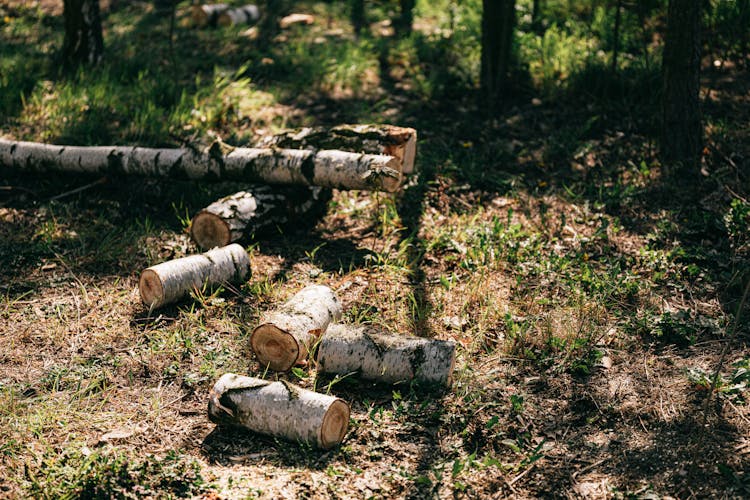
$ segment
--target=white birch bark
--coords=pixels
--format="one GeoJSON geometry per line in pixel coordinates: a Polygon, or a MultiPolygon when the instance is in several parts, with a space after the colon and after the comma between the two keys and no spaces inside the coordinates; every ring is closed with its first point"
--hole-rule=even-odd
{"type": "Polygon", "coordinates": [[[341,125],[329,128],[323,127],[309,127],[285,131],[265,138],[258,142],[258,147],[277,147],[295,149],[309,149],[313,150],[328,149],[351,151],[370,154],[382,154],[392,156],[398,159],[401,165],[400,172],[404,175],[409,175],[415,171],[415,164],[417,137],[416,129],[389,125],[360,124],[356,125],[341,125]]]}
{"type": "Polygon", "coordinates": [[[213,26],[215,27],[220,15],[230,7],[225,4],[208,4],[206,5],[193,5],[191,13],[191,17],[194,25],[198,27],[213,26]]]}
{"type": "Polygon", "coordinates": [[[204,287],[214,287],[227,283],[239,283],[247,277],[250,271],[250,263],[248,254],[243,247],[237,244],[233,244],[228,246],[214,249],[203,254],[190,256],[165,262],[148,268],[141,273],[139,284],[139,289],[142,300],[145,305],[153,309],[179,300],[185,297],[195,290],[200,290],[204,287]]]}
{"type": "Polygon", "coordinates": [[[269,227],[284,224],[293,219],[313,220],[325,212],[326,205],[331,196],[331,190],[317,187],[281,190],[265,186],[253,186],[250,190],[238,192],[223,198],[206,207],[193,217],[190,229],[191,238],[200,247],[204,249],[227,245],[269,227]]]}
{"type": "Polygon", "coordinates": [[[455,360],[455,342],[388,334],[369,326],[342,325],[338,324],[329,327],[319,343],[317,354],[318,371],[322,373],[343,374],[357,372],[361,378],[388,383],[413,381],[427,385],[432,384],[449,387],[452,383],[455,360]]]}
{"type": "Polygon", "coordinates": [[[337,321],[341,318],[342,308],[333,291],[328,287],[320,285],[311,285],[300,291],[280,307],[266,314],[250,336],[251,347],[256,354],[262,366],[277,371],[287,371],[297,364],[304,364],[308,355],[321,335],[325,332],[330,323],[337,321]]]}
{"type": "Polygon", "coordinates": [[[246,5],[246,6],[224,10],[218,17],[218,24],[221,26],[226,27],[234,25],[247,25],[256,23],[260,17],[260,13],[258,7],[255,5],[246,5]]]}
{"type": "Polygon", "coordinates": [[[86,147],[53,145],[0,139],[0,166],[35,172],[54,171],[95,174],[112,173],[199,180],[229,180],[328,187],[340,189],[369,189],[393,192],[398,189],[400,182],[399,161],[391,156],[352,153],[334,150],[316,151],[269,148],[233,148],[217,142],[202,153],[188,148],[174,149],[161,149],[124,146],[104,146],[86,147]]]}
{"type": "Polygon", "coordinates": [[[296,386],[284,381],[274,382],[228,373],[221,377],[210,392],[208,410],[209,419],[218,424],[238,426],[260,433],[308,443],[324,449],[329,449],[341,443],[348,429],[350,410],[349,405],[339,398],[310,391],[296,386]]]}

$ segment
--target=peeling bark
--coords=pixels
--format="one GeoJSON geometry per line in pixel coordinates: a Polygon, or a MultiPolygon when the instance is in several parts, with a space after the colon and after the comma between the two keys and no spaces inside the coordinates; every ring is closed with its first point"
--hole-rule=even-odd
{"type": "Polygon", "coordinates": [[[234,244],[221,248],[217,248],[203,254],[190,256],[162,263],[148,268],[142,272],[139,282],[139,288],[142,300],[145,305],[153,309],[179,300],[185,297],[195,290],[201,290],[204,286],[213,287],[226,283],[239,283],[247,277],[250,272],[250,264],[248,255],[242,246],[234,244]]]}
{"type": "Polygon", "coordinates": [[[308,223],[324,213],[328,202],[331,198],[331,190],[317,187],[304,187],[281,190],[265,186],[254,186],[248,191],[242,191],[218,200],[205,208],[193,217],[190,229],[191,238],[200,247],[204,249],[227,245],[271,227],[285,224],[291,221],[308,223]]]}
{"type": "Polygon", "coordinates": [[[337,321],[341,318],[342,310],[340,303],[331,289],[320,285],[311,285],[300,291],[279,308],[268,313],[254,330],[250,337],[251,347],[256,354],[262,366],[266,366],[275,371],[286,371],[296,364],[303,364],[318,338],[325,332],[330,323],[337,321]]]}
{"type": "Polygon", "coordinates": [[[387,334],[375,328],[367,326],[331,325],[321,339],[317,354],[318,372],[323,373],[348,374],[356,371],[362,378],[388,383],[411,381],[426,384],[436,384],[448,388],[452,383],[455,360],[455,342],[436,340],[387,334]]]}
{"type": "Polygon", "coordinates": [[[233,148],[217,142],[202,153],[188,148],[174,149],[160,149],[123,146],[106,146],[86,147],[53,145],[0,139],[0,166],[35,172],[50,170],[104,175],[112,173],[199,180],[228,180],[328,187],[340,189],[364,189],[396,191],[400,184],[400,162],[393,156],[352,153],[334,150],[315,151],[271,148],[233,148]]]}
{"type": "Polygon", "coordinates": [[[243,427],[259,433],[285,438],[289,440],[305,442],[327,450],[341,443],[348,429],[350,410],[349,405],[339,398],[310,391],[293,385],[285,381],[274,382],[229,373],[222,376],[213,387],[209,395],[208,414],[211,421],[219,424],[243,427]]]}

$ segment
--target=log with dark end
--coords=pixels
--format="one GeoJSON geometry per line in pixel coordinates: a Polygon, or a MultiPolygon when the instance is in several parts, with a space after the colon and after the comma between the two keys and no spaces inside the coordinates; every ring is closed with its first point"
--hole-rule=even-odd
{"type": "Polygon", "coordinates": [[[214,386],[209,395],[208,411],[209,419],[214,423],[245,428],[263,434],[285,438],[293,441],[304,442],[326,450],[341,444],[348,428],[350,412],[349,404],[338,398],[310,391],[291,384],[285,381],[274,382],[229,373],[222,376],[214,386]]]}
{"type": "Polygon", "coordinates": [[[371,326],[335,325],[329,326],[320,343],[317,353],[318,372],[322,373],[345,374],[356,372],[364,379],[388,383],[412,381],[420,384],[444,387],[448,387],[452,384],[455,361],[455,342],[389,334],[371,326]]]}
{"type": "Polygon", "coordinates": [[[250,274],[250,264],[248,255],[244,248],[236,243],[222,248],[217,248],[203,254],[190,256],[165,262],[148,268],[141,273],[139,284],[139,290],[143,303],[151,309],[175,302],[204,287],[214,287],[229,283],[240,283],[250,274]]]}
{"type": "Polygon", "coordinates": [[[319,338],[326,330],[330,323],[340,320],[342,313],[342,308],[336,296],[330,288],[320,285],[311,285],[300,291],[280,307],[267,313],[252,333],[250,338],[251,346],[262,366],[275,371],[287,371],[297,364],[303,364],[319,338]]]}
{"type": "Polygon", "coordinates": [[[226,9],[218,16],[218,24],[223,27],[226,27],[236,25],[248,25],[257,23],[260,18],[260,11],[256,5],[247,5],[242,7],[226,9]]]}
{"type": "Polygon", "coordinates": [[[192,5],[191,16],[194,25],[198,27],[204,27],[206,26],[215,27],[221,14],[227,10],[229,6],[225,4],[209,4],[205,5],[192,5]]]}

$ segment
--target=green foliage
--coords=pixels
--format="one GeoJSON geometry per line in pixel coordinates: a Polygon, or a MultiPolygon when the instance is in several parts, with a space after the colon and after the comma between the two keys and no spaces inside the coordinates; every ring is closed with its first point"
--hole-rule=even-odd
{"type": "Polygon", "coordinates": [[[733,199],[729,210],[725,216],[724,221],[729,237],[732,250],[736,257],[750,257],[750,204],[740,199],[733,199]]]}

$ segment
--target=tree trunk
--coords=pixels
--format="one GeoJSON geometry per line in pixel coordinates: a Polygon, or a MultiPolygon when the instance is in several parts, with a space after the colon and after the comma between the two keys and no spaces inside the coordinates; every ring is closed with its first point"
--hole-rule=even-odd
{"type": "Polygon", "coordinates": [[[364,0],[351,0],[351,20],[354,31],[356,35],[359,35],[362,30],[366,25],[366,20],[364,4],[364,0]]]}
{"type": "Polygon", "coordinates": [[[512,50],[513,35],[515,26],[515,0],[483,0],[481,72],[480,77],[483,94],[483,100],[482,107],[491,112],[497,111],[503,105],[503,96],[507,90],[512,50]]]}
{"type": "Polygon", "coordinates": [[[413,25],[413,10],[417,0],[399,0],[400,12],[395,24],[395,31],[398,36],[403,37],[407,37],[412,33],[413,25]]]}
{"type": "Polygon", "coordinates": [[[309,353],[318,339],[326,330],[331,322],[339,321],[342,314],[341,305],[331,289],[320,285],[313,285],[305,288],[295,295],[281,307],[267,314],[251,334],[251,347],[256,354],[262,366],[266,366],[275,371],[286,371],[296,364],[304,364],[309,353]]]}
{"type": "Polygon", "coordinates": [[[699,102],[700,80],[700,53],[701,3],[693,0],[669,0],[667,30],[662,63],[662,79],[663,87],[662,100],[661,157],[668,174],[676,178],[685,178],[678,174],[685,174],[687,178],[694,177],[698,172],[702,147],[702,129],[699,102]]]}
{"type": "Polygon", "coordinates": [[[617,73],[618,63],[619,48],[620,38],[621,22],[622,8],[622,0],[617,0],[615,9],[615,17],[613,34],[614,40],[613,50],[612,52],[611,69],[612,73],[617,73]]]}
{"type": "Polygon", "coordinates": [[[436,384],[448,388],[452,382],[453,369],[455,364],[455,342],[386,334],[376,328],[365,326],[331,325],[321,339],[317,354],[318,372],[323,373],[348,374],[356,371],[362,378],[388,383],[411,381],[426,384],[436,384]]]}
{"type": "Polygon", "coordinates": [[[260,11],[256,5],[246,5],[246,6],[224,10],[218,17],[218,24],[221,26],[226,27],[234,25],[244,25],[255,24],[260,18],[260,11]]]}
{"type": "Polygon", "coordinates": [[[265,138],[259,142],[258,147],[276,147],[294,149],[308,149],[312,150],[329,149],[352,151],[369,154],[382,154],[395,157],[401,162],[401,173],[407,175],[414,172],[417,140],[417,133],[415,129],[388,125],[364,124],[366,125],[341,125],[330,128],[320,127],[296,129],[287,131],[265,138]]]}
{"type": "Polygon", "coordinates": [[[96,65],[101,61],[104,49],[100,13],[99,0],[63,0],[64,9],[63,13],[65,26],[65,34],[62,52],[63,66],[67,69],[71,69],[83,64],[96,65]]]}
{"type": "Polygon", "coordinates": [[[288,0],[266,0],[265,4],[265,8],[262,13],[258,26],[259,35],[258,36],[258,43],[261,50],[268,50],[274,38],[280,31],[279,22],[288,8],[288,0]]]}
{"type": "Polygon", "coordinates": [[[274,382],[228,373],[221,377],[210,392],[208,410],[209,419],[214,423],[246,428],[259,433],[285,438],[292,441],[304,442],[325,449],[334,447],[341,443],[348,429],[350,410],[349,405],[339,398],[310,391],[296,386],[284,381],[274,382]]]}
{"type": "Polygon", "coordinates": [[[198,27],[205,27],[207,26],[216,27],[220,15],[230,7],[225,4],[211,4],[209,5],[193,5],[192,7],[191,16],[193,24],[198,27]]]}
{"type": "Polygon", "coordinates": [[[249,257],[243,247],[237,244],[215,249],[200,255],[194,255],[162,263],[148,268],[142,272],[139,282],[139,289],[143,303],[153,309],[180,300],[194,291],[199,291],[206,287],[215,287],[227,283],[240,283],[250,274],[250,266],[249,257]]]}
{"type": "Polygon", "coordinates": [[[206,249],[230,244],[268,228],[288,223],[293,219],[297,224],[313,222],[324,213],[328,202],[331,198],[331,190],[315,187],[303,187],[283,190],[273,189],[268,186],[254,186],[248,191],[242,191],[218,200],[201,211],[193,218],[190,229],[191,238],[201,248],[206,249]]]}
{"type": "Polygon", "coordinates": [[[248,183],[259,182],[271,184],[313,185],[342,189],[369,189],[393,192],[400,186],[400,162],[392,156],[351,153],[333,150],[317,151],[264,148],[232,148],[216,142],[206,152],[197,152],[191,149],[157,149],[123,146],[108,146],[86,147],[50,145],[0,139],[0,166],[32,171],[57,171],[96,174],[112,173],[199,180],[235,180],[248,183]]]}

